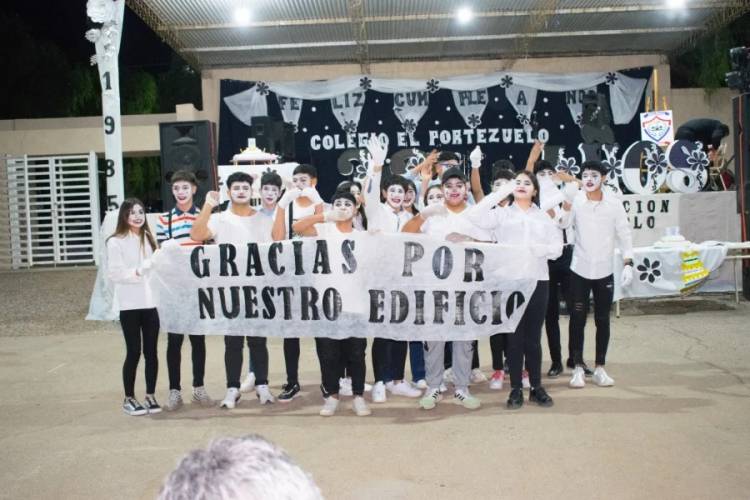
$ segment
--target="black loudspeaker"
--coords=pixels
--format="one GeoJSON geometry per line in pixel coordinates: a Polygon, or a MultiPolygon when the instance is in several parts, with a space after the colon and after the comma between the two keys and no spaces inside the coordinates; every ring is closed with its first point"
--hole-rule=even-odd
{"type": "Polygon", "coordinates": [[[163,209],[168,210],[174,207],[174,199],[171,193],[171,177],[174,172],[180,170],[186,170],[194,173],[198,181],[198,189],[194,199],[196,204],[200,207],[205,197],[206,192],[217,188],[216,145],[216,129],[214,123],[207,121],[189,121],[187,122],[178,122],[160,123],[161,183],[161,193],[163,209]]]}
{"type": "Polygon", "coordinates": [[[251,136],[255,139],[257,147],[269,153],[277,154],[286,160],[290,160],[294,158],[295,154],[295,129],[293,124],[287,123],[279,120],[275,120],[267,116],[251,118],[251,136]]]}
{"type": "MultiPolygon", "coordinates": [[[[750,185],[750,94],[746,93],[733,98],[734,140],[734,146],[737,186],[737,203],[741,221],[741,231],[742,241],[750,241],[750,185]]],[[[750,262],[742,259],[743,294],[746,299],[750,300],[750,262]]]]}

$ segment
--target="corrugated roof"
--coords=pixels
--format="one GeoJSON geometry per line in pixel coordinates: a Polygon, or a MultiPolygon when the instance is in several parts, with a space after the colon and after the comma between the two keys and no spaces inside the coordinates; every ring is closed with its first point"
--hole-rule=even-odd
{"type": "Polygon", "coordinates": [[[128,5],[173,47],[199,68],[262,65],[283,65],[328,63],[359,63],[365,71],[370,61],[497,57],[509,58],[572,55],[670,52],[709,29],[715,29],[750,10],[748,0],[687,0],[687,8],[675,10],[668,7],[665,0],[469,0],[307,0],[127,0],[128,5]],[[241,6],[251,9],[252,20],[249,26],[236,26],[233,19],[235,9],[241,6]],[[467,24],[459,24],[455,17],[457,6],[469,6],[476,17],[467,24]]]}

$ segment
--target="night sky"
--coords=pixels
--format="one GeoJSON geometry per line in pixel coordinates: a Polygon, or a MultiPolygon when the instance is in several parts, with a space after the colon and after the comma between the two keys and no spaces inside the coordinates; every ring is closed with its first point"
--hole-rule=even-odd
{"type": "MultiPolygon", "coordinates": [[[[49,40],[59,46],[66,54],[71,64],[86,63],[90,56],[94,54],[94,46],[83,37],[87,29],[85,0],[4,0],[1,8],[4,15],[18,15],[29,28],[35,38],[49,40]]],[[[167,69],[173,52],[139,17],[126,7],[120,54],[120,67],[130,69],[140,68],[152,72],[159,72],[167,69]]]]}

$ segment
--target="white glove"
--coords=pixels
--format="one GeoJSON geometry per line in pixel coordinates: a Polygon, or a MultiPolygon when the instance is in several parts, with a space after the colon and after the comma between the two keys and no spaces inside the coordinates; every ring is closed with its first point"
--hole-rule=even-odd
{"type": "Polygon", "coordinates": [[[539,196],[540,200],[540,207],[542,211],[546,211],[557,206],[565,200],[564,195],[555,185],[553,181],[547,177],[543,177],[539,180],[540,190],[539,196]]]}
{"type": "Polygon", "coordinates": [[[622,272],[621,283],[621,287],[624,288],[628,287],[631,283],[633,279],[633,265],[625,265],[622,272]]]}
{"type": "Polygon", "coordinates": [[[216,191],[211,191],[207,192],[204,204],[209,205],[212,209],[219,205],[220,200],[220,196],[218,192],[216,191]]]}
{"type": "Polygon", "coordinates": [[[572,203],[577,195],[579,190],[578,184],[574,182],[570,182],[565,184],[564,188],[562,190],[565,199],[568,203],[572,203]]]}
{"type": "Polygon", "coordinates": [[[324,212],[324,222],[336,222],[348,220],[352,215],[351,211],[343,209],[334,209],[324,212]]]}
{"type": "Polygon", "coordinates": [[[387,146],[382,144],[376,134],[372,134],[370,138],[367,143],[367,149],[372,159],[374,166],[383,166],[387,155],[387,146]]]}
{"type": "Polygon", "coordinates": [[[302,189],[299,196],[308,198],[311,201],[316,205],[324,202],[323,201],[316,189],[313,187],[309,187],[302,189]]]}
{"type": "Polygon", "coordinates": [[[515,187],[515,183],[511,182],[501,186],[495,191],[485,196],[484,200],[480,203],[484,205],[488,205],[491,207],[496,205],[506,198],[511,195],[515,187]]]}
{"type": "Polygon", "coordinates": [[[549,249],[547,245],[541,244],[531,244],[530,248],[532,255],[538,258],[547,257],[549,249]]]}
{"type": "Polygon", "coordinates": [[[473,169],[477,169],[481,167],[482,153],[481,148],[477,145],[472,151],[469,157],[471,166],[473,169]]]}
{"type": "Polygon", "coordinates": [[[426,219],[433,216],[443,216],[447,215],[448,211],[444,204],[435,204],[426,207],[420,211],[420,215],[421,215],[423,219],[426,219]]]}
{"type": "Polygon", "coordinates": [[[283,209],[286,210],[291,203],[296,199],[301,196],[302,190],[295,188],[291,188],[286,190],[284,194],[278,202],[278,206],[283,209]]]}

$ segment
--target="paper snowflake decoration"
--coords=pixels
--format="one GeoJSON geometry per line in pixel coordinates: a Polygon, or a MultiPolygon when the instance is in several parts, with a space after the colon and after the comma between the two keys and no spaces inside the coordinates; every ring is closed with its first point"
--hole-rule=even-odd
{"type": "Polygon", "coordinates": [[[256,92],[263,96],[267,96],[269,94],[270,90],[268,84],[262,81],[259,81],[256,85],[256,92]]]}
{"type": "Polygon", "coordinates": [[[508,88],[513,85],[513,80],[512,76],[508,75],[505,75],[501,80],[500,86],[507,89],[508,88]]]}
{"type": "Polygon", "coordinates": [[[426,88],[430,93],[434,93],[438,91],[440,89],[439,84],[439,80],[435,79],[430,79],[426,84],[426,88]]]}
{"type": "Polygon", "coordinates": [[[481,124],[481,119],[477,114],[471,113],[467,119],[467,123],[471,128],[475,128],[481,124]]]}
{"type": "Polygon", "coordinates": [[[364,91],[370,90],[372,86],[372,80],[366,76],[364,76],[364,77],[360,79],[359,84],[360,89],[364,91]]]}
{"type": "Polygon", "coordinates": [[[615,83],[618,79],[617,74],[613,72],[609,72],[606,76],[606,84],[609,85],[614,85],[615,83]]]}
{"type": "Polygon", "coordinates": [[[412,134],[414,133],[417,127],[417,123],[414,119],[408,118],[410,119],[405,119],[402,124],[403,129],[407,132],[407,133],[412,134]]]}
{"type": "Polygon", "coordinates": [[[577,163],[575,157],[565,157],[565,148],[560,148],[558,151],[558,160],[557,164],[555,168],[557,172],[564,172],[569,174],[575,176],[580,172],[580,168],[577,163]]]}
{"type": "Polygon", "coordinates": [[[342,127],[345,133],[350,134],[355,133],[357,130],[357,124],[355,121],[351,120],[346,120],[344,123],[343,127],[342,127]]]}

